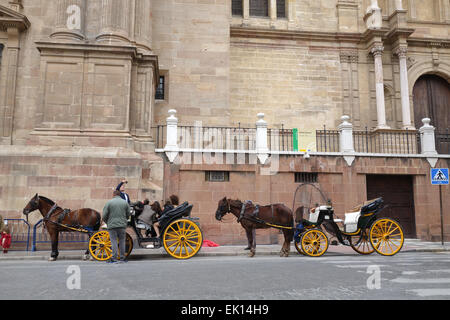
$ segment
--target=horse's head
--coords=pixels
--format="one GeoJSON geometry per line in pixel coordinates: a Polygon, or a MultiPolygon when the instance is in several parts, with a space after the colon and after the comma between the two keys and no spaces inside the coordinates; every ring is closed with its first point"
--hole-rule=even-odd
{"type": "Polygon", "coordinates": [[[215,216],[216,220],[221,221],[224,215],[230,212],[230,204],[226,197],[225,197],[218,202],[218,207],[216,211],[215,216]]]}
{"type": "Polygon", "coordinates": [[[28,203],[23,210],[23,214],[27,216],[28,219],[28,214],[38,209],[39,209],[39,196],[37,193],[28,203]]]}

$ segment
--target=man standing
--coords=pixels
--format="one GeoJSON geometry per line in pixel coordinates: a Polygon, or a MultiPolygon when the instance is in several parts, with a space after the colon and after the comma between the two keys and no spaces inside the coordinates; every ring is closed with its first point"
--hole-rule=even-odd
{"type": "Polygon", "coordinates": [[[116,188],[116,190],[120,191],[120,197],[128,202],[129,205],[130,203],[130,198],[128,194],[126,193],[125,192],[125,186],[128,182],[129,181],[125,180],[126,179],[122,180],[116,188]]]}
{"type": "Polygon", "coordinates": [[[123,200],[120,195],[120,191],[116,190],[113,193],[113,199],[109,200],[104,207],[102,219],[107,225],[107,227],[110,237],[112,249],[112,257],[107,263],[117,263],[118,251],[120,251],[120,258],[121,262],[126,262],[126,256],[125,247],[127,222],[130,216],[130,207],[127,201],[123,200]]]}

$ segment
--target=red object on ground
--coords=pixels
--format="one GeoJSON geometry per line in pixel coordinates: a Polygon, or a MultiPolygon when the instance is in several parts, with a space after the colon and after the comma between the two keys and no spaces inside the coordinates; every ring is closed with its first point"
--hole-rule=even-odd
{"type": "Polygon", "coordinates": [[[202,246],[207,247],[217,247],[220,246],[216,243],[212,241],[208,240],[204,240],[202,246]]]}

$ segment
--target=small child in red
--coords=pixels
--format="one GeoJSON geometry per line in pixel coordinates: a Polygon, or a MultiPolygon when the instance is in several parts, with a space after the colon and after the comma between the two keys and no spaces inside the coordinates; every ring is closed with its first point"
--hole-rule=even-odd
{"type": "Polygon", "coordinates": [[[11,238],[10,231],[8,227],[9,226],[5,226],[2,233],[1,232],[0,244],[3,248],[3,253],[8,253],[8,249],[10,248],[11,242],[11,238]]]}

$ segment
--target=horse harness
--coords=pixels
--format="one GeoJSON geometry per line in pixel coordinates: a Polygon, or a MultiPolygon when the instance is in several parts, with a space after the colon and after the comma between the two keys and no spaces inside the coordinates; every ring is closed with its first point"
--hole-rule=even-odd
{"type": "Polygon", "coordinates": [[[253,205],[252,201],[248,200],[247,200],[243,202],[241,210],[240,215],[237,221],[239,223],[243,219],[249,220],[249,221],[257,223],[266,225],[274,228],[281,229],[292,229],[294,228],[288,226],[276,225],[273,223],[274,219],[274,209],[273,204],[269,205],[271,206],[271,219],[272,223],[269,223],[265,221],[258,217],[260,205],[254,205],[255,209],[251,215],[245,215],[245,213],[247,205],[253,205]]]}
{"type": "Polygon", "coordinates": [[[45,222],[49,222],[58,226],[69,229],[70,230],[80,232],[86,232],[84,233],[91,232],[79,225],[75,226],[69,226],[62,223],[62,222],[71,211],[70,209],[63,209],[63,210],[59,215],[57,221],[54,221],[50,220],[50,219],[52,215],[56,210],[56,209],[60,207],[55,203],[52,207],[47,214],[44,219],[45,222]]]}

